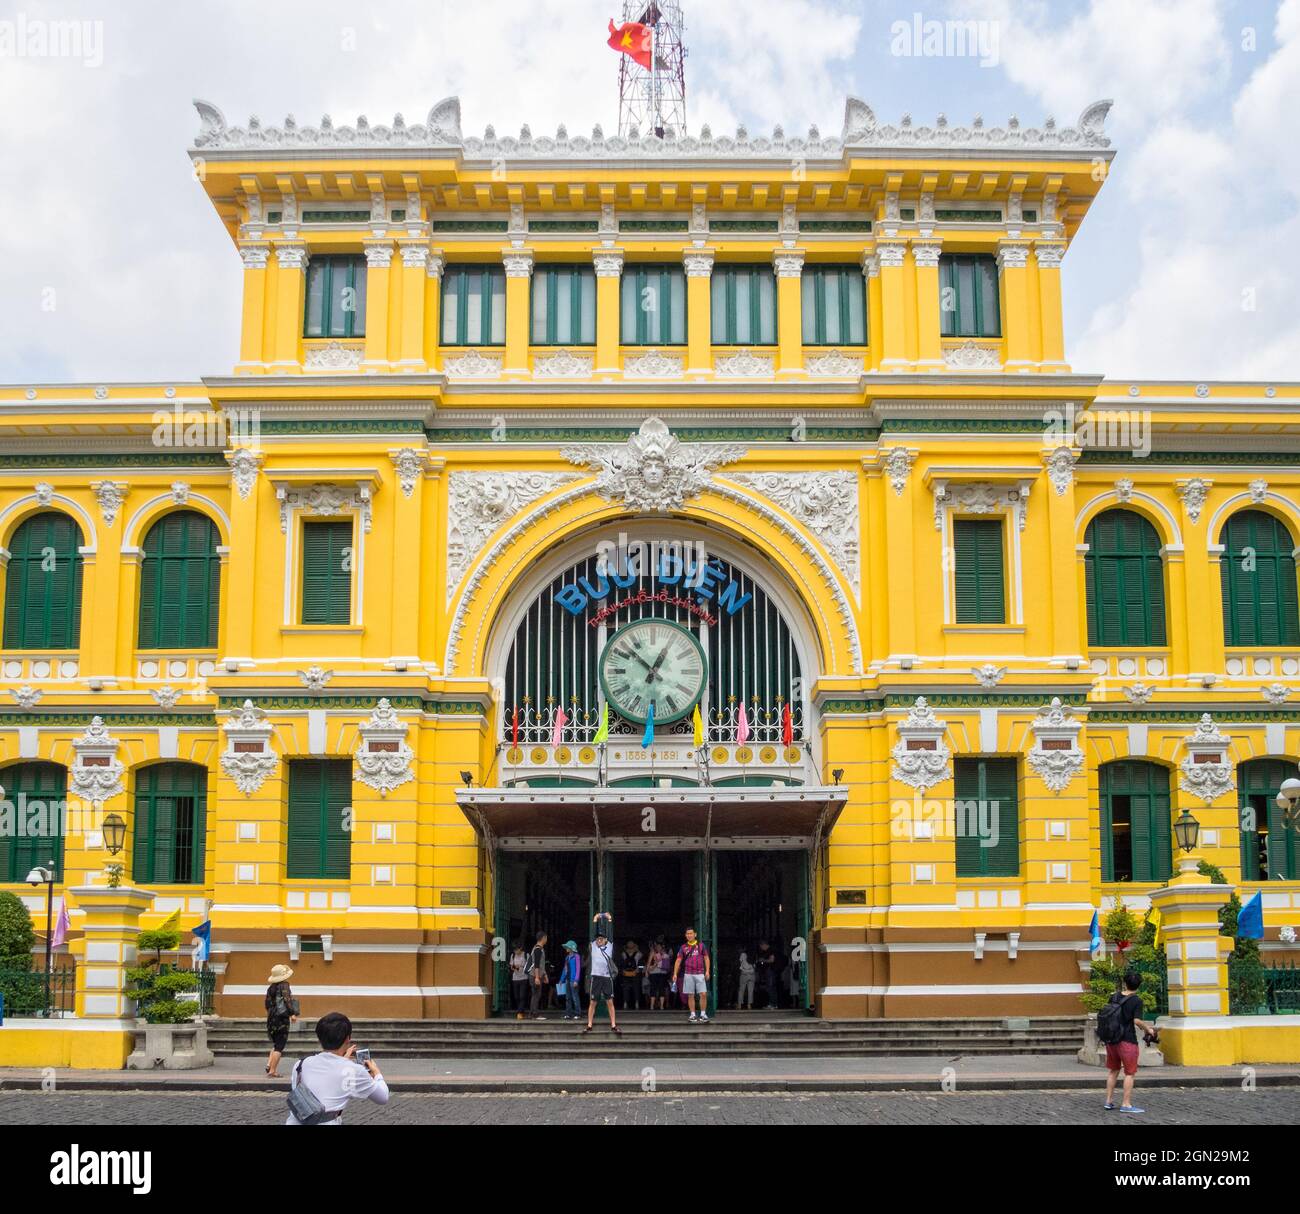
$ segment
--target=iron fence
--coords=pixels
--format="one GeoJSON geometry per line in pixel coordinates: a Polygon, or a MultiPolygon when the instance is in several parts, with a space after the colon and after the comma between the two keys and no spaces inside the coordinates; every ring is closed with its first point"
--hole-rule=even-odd
{"type": "Polygon", "coordinates": [[[0,970],[0,996],[3,1000],[3,1014],[5,1018],[44,1018],[71,1015],[75,1012],[75,967],[61,966],[48,974],[44,971],[0,970]]]}

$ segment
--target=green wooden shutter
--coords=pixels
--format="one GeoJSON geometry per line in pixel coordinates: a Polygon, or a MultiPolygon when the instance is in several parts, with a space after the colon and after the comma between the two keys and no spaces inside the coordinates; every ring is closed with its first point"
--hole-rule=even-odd
{"type": "Polygon", "coordinates": [[[144,540],[138,642],[141,649],[211,649],[217,645],[220,563],[217,551],[218,533],[210,518],[193,511],[176,511],[155,522],[144,540]]]}
{"type": "Polygon", "coordinates": [[[301,622],[305,624],[347,624],[351,622],[351,572],[349,568],[348,551],[353,544],[353,522],[330,522],[309,521],[303,524],[302,602],[301,622]]]}
{"type": "Polygon", "coordinates": [[[1102,765],[1099,770],[1099,819],[1101,862],[1101,879],[1105,882],[1115,881],[1114,864],[1114,841],[1113,837],[1114,825],[1110,797],[1110,765],[1102,765]]]}
{"type": "Polygon", "coordinates": [[[958,802],[982,803],[990,812],[996,802],[997,841],[989,846],[984,846],[978,832],[972,829],[980,819],[973,810],[957,812],[956,870],[958,877],[999,876],[1017,876],[1020,868],[1019,851],[1018,774],[1016,760],[1003,758],[969,758],[954,760],[954,781],[955,797],[958,802]]]}
{"type": "Polygon", "coordinates": [[[71,518],[54,511],[29,517],[14,532],[6,575],[4,623],[4,647],[23,649],[77,649],[80,629],[81,559],[79,548],[83,539],[79,528],[71,518]],[[52,554],[51,568],[47,568],[46,552],[52,554]]]}
{"type": "MultiPolygon", "coordinates": [[[[1300,832],[1287,828],[1276,802],[1277,791],[1282,781],[1295,775],[1294,765],[1284,760],[1264,758],[1246,761],[1239,765],[1237,775],[1240,814],[1254,805],[1257,819],[1266,827],[1268,871],[1268,879],[1300,880],[1300,832]]],[[[1243,828],[1241,835],[1243,880],[1258,880],[1261,842],[1258,831],[1247,832],[1243,828]]]]}
{"type": "Polygon", "coordinates": [[[1220,564],[1223,608],[1226,645],[1300,645],[1300,612],[1297,608],[1297,587],[1293,537],[1286,525],[1265,511],[1249,510],[1239,512],[1230,518],[1219,535],[1224,548],[1220,564]],[[1253,569],[1243,567],[1248,555],[1253,556],[1253,569]]]}
{"type": "Polygon", "coordinates": [[[974,803],[978,801],[980,793],[978,760],[957,758],[954,763],[955,828],[956,832],[955,842],[956,876],[981,876],[981,848],[978,833],[966,827],[973,827],[976,821],[974,803]],[[968,812],[964,807],[964,803],[970,803],[972,807],[968,812]]]}
{"type": "Polygon", "coordinates": [[[289,766],[287,852],[287,876],[291,878],[347,880],[350,876],[350,838],[346,818],[351,802],[351,765],[349,760],[291,760],[289,766]]]}
{"type": "Polygon", "coordinates": [[[203,881],[205,841],[207,769],[199,764],[176,762],[150,765],[138,774],[136,787],[134,833],[132,848],[132,879],[141,884],[197,884],[203,881]],[[182,848],[182,814],[190,819],[193,831],[188,849],[182,848]]]}
{"type": "Polygon", "coordinates": [[[957,623],[1004,623],[1006,618],[1002,521],[997,519],[955,519],[953,523],[956,617],[957,623]]]}
{"type": "Polygon", "coordinates": [[[1085,536],[1089,548],[1085,563],[1085,583],[1087,588],[1088,636],[1090,645],[1119,646],[1150,646],[1166,644],[1166,628],[1163,563],[1159,550],[1159,538],[1152,524],[1131,510],[1108,510],[1091,520],[1085,536]]]}
{"type": "Polygon", "coordinates": [[[41,761],[13,765],[0,771],[0,783],[17,816],[22,815],[21,831],[16,820],[14,833],[0,832],[0,882],[23,883],[32,868],[53,861],[57,881],[62,879],[66,799],[66,768],[41,761]],[[45,833],[37,833],[43,820],[45,833]]]}

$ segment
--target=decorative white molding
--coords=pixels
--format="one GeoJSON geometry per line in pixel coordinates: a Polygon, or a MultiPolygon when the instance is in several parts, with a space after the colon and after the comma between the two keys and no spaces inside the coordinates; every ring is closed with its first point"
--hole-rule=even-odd
{"type": "Polygon", "coordinates": [[[260,466],[264,460],[264,455],[249,448],[238,448],[225,454],[231,469],[232,480],[241,499],[247,499],[255,485],[260,466]]]}
{"type": "Polygon", "coordinates": [[[552,353],[535,355],[533,363],[533,374],[535,378],[590,378],[593,372],[594,364],[594,355],[581,353],[576,354],[566,349],[562,349],[552,353]]]}
{"type": "Polygon", "coordinates": [[[1057,794],[1064,790],[1083,767],[1085,756],[1077,744],[1077,736],[1082,727],[1082,722],[1073,719],[1073,709],[1061,703],[1060,697],[1054,697],[1049,705],[1041,709],[1031,728],[1035,736],[1035,745],[1026,753],[1026,762],[1039,776],[1050,791],[1057,794]],[[1045,742],[1055,743],[1050,747],[1044,747],[1045,742]]]}
{"type": "Polygon", "coordinates": [[[846,356],[837,349],[832,349],[827,351],[805,356],[805,370],[810,376],[823,377],[859,377],[864,371],[864,361],[861,356],[846,356]]]}
{"type": "Polygon", "coordinates": [[[1062,445],[1042,457],[1050,482],[1057,496],[1062,496],[1068,491],[1073,482],[1073,473],[1075,465],[1080,457],[1080,452],[1068,446],[1062,445]]]}
{"type": "Polygon", "coordinates": [[[743,350],[736,353],[715,358],[714,363],[715,374],[720,378],[748,378],[771,377],[775,372],[774,356],[757,354],[747,350],[743,350]]]}
{"type": "Polygon", "coordinates": [[[124,766],[115,756],[120,743],[110,735],[101,716],[96,715],[92,719],[85,733],[73,741],[72,745],[76,756],[70,772],[69,792],[81,800],[98,804],[124,792],[123,782],[124,766]]]}
{"type": "Polygon", "coordinates": [[[912,239],[911,244],[914,259],[918,268],[937,268],[942,252],[942,242],[938,240],[927,241],[912,239]]]}
{"type": "Polygon", "coordinates": [[[421,243],[401,243],[399,247],[403,267],[409,269],[426,268],[430,255],[430,249],[428,245],[421,243]]]}
{"type": "Polygon", "coordinates": [[[399,719],[388,698],[381,698],[368,721],[358,728],[363,740],[355,756],[355,777],[357,781],[380,792],[381,796],[415,778],[412,768],[413,751],[405,741],[409,726],[399,719]]]}
{"type": "Polygon", "coordinates": [[[1191,522],[1196,523],[1199,519],[1208,496],[1208,492],[1213,482],[1202,477],[1176,481],[1176,490],[1186,509],[1191,522]]]}
{"type": "Polygon", "coordinates": [[[310,255],[306,244],[277,244],[275,248],[277,262],[280,267],[290,269],[305,270],[310,260],[310,255]]]}
{"type": "Polygon", "coordinates": [[[805,254],[801,251],[781,249],[773,252],[773,264],[776,278],[800,278],[805,260],[805,254]]]}
{"type": "Polygon", "coordinates": [[[844,574],[856,594],[860,594],[858,486],[856,473],[841,471],[784,473],[730,473],[728,479],[761,493],[801,522],[823,545],[844,574]]]}
{"type": "Polygon", "coordinates": [[[261,710],[246,698],[241,710],[222,725],[227,737],[227,749],[220,757],[222,769],[246,796],[256,792],[275,771],[280,759],[270,747],[270,737],[274,729],[261,710]],[[235,743],[261,747],[255,750],[235,750],[235,743]]]}
{"type": "Polygon", "coordinates": [[[907,248],[907,240],[879,240],[876,244],[874,257],[877,265],[881,269],[902,267],[905,263],[907,248]]]}
{"type": "Polygon", "coordinates": [[[1125,694],[1130,703],[1145,704],[1149,702],[1156,690],[1142,682],[1138,682],[1123,689],[1125,694]]]}
{"type": "Polygon", "coordinates": [[[304,510],[315,516],[328,517],[354,512],[360,516],[363,533],[371,531],[372,515],[372,486],[368,484],[351,484],[343,485],[323,482],[301,487],[283,483],[276,483],[276,496],[279,503],[280,530],[287,535],[289,515],[294,510],[304,510]]]}
{"type": "Polygon", "coordinates": [[[664,353],[656,349],[649,349],[642,353],[628,356],[624,358],[623,373],[625,378],[676,378],[684,375],[684,359],[680,354],[664,353]]]}
{"type": "Polygon", "coordinates": [[[889,451],[883,462],[891,487],[898,497],[903,493],[915,459],[916,453],[906,448],[896,447],[889,451]]]}
{"type": "Polygon", "coordinates": [[[388,451],[394,465],[402,494],[409,499],[412,495],[415,488],[427,465],[427,451],[417,448],[401,448],[388,451]]]}
{"type": "Polygon", "coordinates": [[[617,278],[621,276],[624,264],[624,253],[620,250],[598,249],[593,251],[593,258],[594,270],[596,278],[610,277],[617,278]]]}
{"type": "Polygon", "coordinates": [[[394,249],[392,242],[386,240],[375,242],[365,241],[363,246],[368,269],[385,269],[391,266],[394,249]]]}
{"type": "Polygon", "coordinates": [[[456,586],[492,534],[535,501],[559,487],[581,478],[575,473],[467,471],[453,471],[448,479],[447,553],[448,560],[446,598],[450,602],[456,586]]]}
{"type": "Polygon", "coordinates": [[[999,667],[991,663],[986,663],[980,667],[972,669],[972,673],[981,686],[986,689],[995,688],[1005,676],[1008,668],[1004,666],[999,667]]]}
{"type": "Polygon", "coordinates": [[[924,697],[918,696],[905,721],[896,727],[899,738],[891,752],[894,761],[892,773],[894,779],[923,793],[951,776],[951,753],[943,739],[947,727],[945,722],[938,720],[924,697]]]}
{"type": "Polygon", "coordinates": [[[450,379],[492,379],[500,377],[503,366],[503,355],[484,355],[475,349],[462,354],[456,355],[443,355],[443,370],[450,379]]]}
{"type": "Polygon", "coordinates": [[[128,488],[127,482],[105,480],[91,482],[90,487],[94,493],[106,526],[113,526],[124,501],[128,488]]]}
{"type": "Polygon", "coordinates": [[[982,345],[972,339],[968,339],[961,346],[943,348],[944,365],[951,370],[982,370],[999,371],[1002,366],[999,350],[996,346],[982,345]]]}
{"type": "Polygon", "coordinates": [[[10,691],[18,705],[25,710],[31,710],[43,697],[43,692],[28,685],[23,686],[10,691]]]}
{"type": "Polygon", "coordinates": [[[1010,487],[989,482],[937,480],[932,485],[935,500],[934,511],[935,530],[943,530],[943,513],[948,509],[977,515],[1007,512],[1014,514],[1019,530],[1023,531],[1026,524],[1027,504],[1030,488],[1026,482],[1010,487]]]}
{"type": "Polygon", "coordinates": [[[1262,693],[1264,699],[1271,704],[1276,705],[1284,704],[1290,696],[1290,689],[1280,683],[1274,683],[1263,688],[1262,693]]]}
{"type": "Polygon", "coordinates": [[[360,367],[364,357],[364,346],[355,344],[349,345],[332,339],[326,345],[306,347],[303,364],[304,369],[310,371],[354,371],[360,367]]]}
{"type": "Polygon", "coordinates": [[[530,250],[513,249],[503,252],[502,257],[506,278],[529,278],[533,270],[533,255],[530,250]]]}
{"type": "Polygon", "coordinates": [[[1034,251],[1037,263],[1040,269],[1059,269],[1066,251],[1066,246],[1065,242],[1053,243],[1035,242],[1034,251]]]}
{"type": "Polygon", "coordinates": [[[36,482],[33,487],[33,494],[38,504],[43,507],[48,507],[54,499],[54,489],[52,485],[46,482],[36,482]]]}
{"type": "Polygon", "coordinates": [[[184,505],[188,502],[191,490],[189,484],[181,481],[171,482],[170,489],[170,496],[173,503],[177,505],[184,505]]]}
{"type": "Polygon", "coordinates": [[[1261,479],[1251,480],[1248,486],[1252,503],[1257,504],[1262,504],[1267,499],[1268,493],[1268,481],[1261,479]]]}
{"type": "Polygon", "coordinates": [[[678,508],[708,487],[713,469],[740,460],[747,452],[747,446],[732,444],[681,443],[660,418],[650,416],[624,444],[581,444],[562,449],[565,460],[596,472],[595,491],[606,500],[621,501],[632,511],[665,513],[678,508]]]}
{"type": "Polygon", "coordinates": [[[240,244],[238,250],[245,269],[263,270],[267,268],[272,247],[268,244],[240,244]]]}
{"type": "Polygon", "coordinates": [[[1120,478],[1115,481],[1114,488],[1117,501],[1123,504],[1127,504],[1131,499],[1134,488],[1134,481],[1130,478],[1120,478]]]}
{"type": "Polygon", "coordinates": [[[150,695],[161,708],[169,710],[175,708],[182,693],[179,689],[175,688],[169,684],[158,688],[151,689],[150,695]]]}
{"type": "Polygon", "coordinates": [[[334,675],[334,671],[325,669],[315,664],[304,670],[298,670],[297,674],[300,680],[307,689],[313,691],[323,691],[334,675]]]}
{"type": "Polygon", "coordinates": [[[997,266],[1000,271],[1023,268],[1027,267],[1030,248],[1028,243],[1012,240],[999,242],[996,255],[997,266]]]}
{"type": "Polygon", "coordinates": [[[714,264],[714,253],[710,250],[702,250],[692,249],[683,253],[683,261],[686,278],[703,277],[710,278],[714,264]]]}
{"type": "Polygon", "coordinates": [[[1232,791],[1235,786],[1234,769],[1226,756],[1231,740],[1219,731],[1210,714],[1204,713],[1195,731],[1183,742],[1187,752],[1180,764],[1180,790],[1199,797],[1208,805],[1218,798],[1232,791]]]}

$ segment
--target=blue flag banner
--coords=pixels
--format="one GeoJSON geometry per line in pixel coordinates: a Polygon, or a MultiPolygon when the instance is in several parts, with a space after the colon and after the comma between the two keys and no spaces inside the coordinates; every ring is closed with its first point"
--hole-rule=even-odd
{"type": "Polygon", "coordinates": [[[1262,893],[1258,892],[1244,904],[1239,914],[1237,926],[1237,937],[1247,939],[1263,939],[1264,929],[1262,898],[1262,893]]]}
{"type": "Polygon", "coordinates": [[[650,701],[642,742],[642,746],[647,749],[652,745],[654,737],[654,702],[650,701]]]}
{"type": "Polygon", "coordinates": [[[205,962],[209,959],[211,940],[211,920],[206,920],[191,929],[197,949],[195,956],[196,960],[205,962]]]}
{"type": "Polygon", "coordinates": [[[1099,922],[1099,914],[1095,909],[1090,926],[1090,951],[1095,953],[1101,949],[1103,943],[1100,931],[1099,922]]]}

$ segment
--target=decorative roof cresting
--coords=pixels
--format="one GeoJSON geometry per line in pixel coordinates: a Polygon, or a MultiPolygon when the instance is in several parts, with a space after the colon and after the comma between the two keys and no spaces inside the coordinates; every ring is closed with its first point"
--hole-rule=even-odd
{"type": "Polygon", "coordinates": [[[270,149],[460,148],[466,158],[554,159],[783,157],[839,157],[846,151],[908,149],[1016,150],[1020,152],[1109,149],[1103,125],[1113,102],[1104,99],[1086,107],[1073,127],[1061,127],[1049,116],[1041,127],[1023,127],[1014,115],[1004,125],[986,126],[978,115],[968,126],[952,126],[943,114],[931,125],[916,125],[906,113],[896,125],[879,123],[869,105],[855,97],[847,98],[841,137],[823,137],[814,125],[805,136],[787,136],[779,125],[770,136],[752,135],[741,125],[734,135],[714,135],[706,124],[697,135],[660,138],[634,131],[626,138],[605,135],[598,124],[590,136],[570,136],[562,123],[554,136],[536,136],[525,124],[518,137],[498,136],[490,125],[482,138],[462,136],[459,98],[449,96],[433,106],[424,124],[407,125],[399,113],[389,125],[371,125],[363,115],[354,126],[335,126],[327,114],[317,126],[299,126],[291,114],[280,127],[263,125],[254,115],[244,127],[229,125],[220,109],[206,101],[194,100],[202,123],[194,142],[194,152],[270,149]]]}

